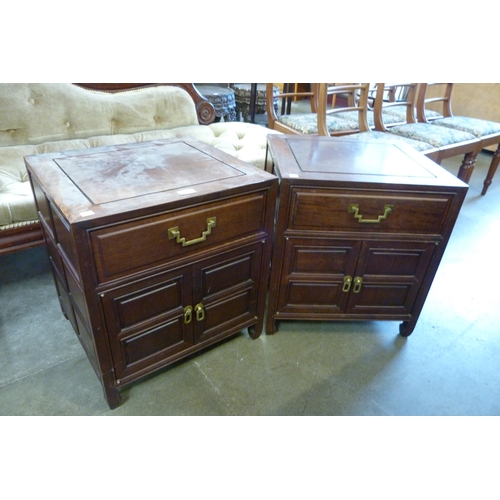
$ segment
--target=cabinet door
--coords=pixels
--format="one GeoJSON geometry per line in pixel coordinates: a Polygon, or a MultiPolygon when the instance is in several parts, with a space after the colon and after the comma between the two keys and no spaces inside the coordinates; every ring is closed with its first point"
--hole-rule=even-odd
{"type": "Polygon", "coordinates": [[[434,243],[420,242],[370,241],[288,238],[285,244],[282,275],[279,289],[278,311],[282,314],[313,315],[317,316],[343,314],[376,317],[406,316],[410,314],[433,253],[435,247],[434,243]]]}
{"type": "Polygon", "coordinates": [[[288,238],[285,243],[282,274],[280,282],[278,309],[279,313],[296,314],[335,314],[345,312],[348,305],[348,290],[355,270],[361,243],[355,240],[337,240],[297,238],[288,238]]]}
{"type": "Polygon", "coordinates": [[[125,286],[108,291],[101,296],[114,362],[116,379],[123,378],[161,362],[167,358],[180,352],[193,344],[192,321],[192,274],[190,265],[148,279],[137,281],[125,286]]]}
{"type": "Polygon", "coordinates": [[[410,314],[422,281],[425,275],[435,247],[435,243],[421,242],[364,241],[361,245],[358,262],[354,274],[347,308],[349,313],[386,316],[410,314]]]}
{"type": "Polygon", "coordinates": [[[205,260],[194,266],[193,273],[194,298],[193,305],[193,323],[195,343],[202,342],[220,336],[226,336],[255,322],[257,314],[259,285],[261,272],[263,244],[259,242],[233,251],[220,254],[216,257],[205,260]]]}

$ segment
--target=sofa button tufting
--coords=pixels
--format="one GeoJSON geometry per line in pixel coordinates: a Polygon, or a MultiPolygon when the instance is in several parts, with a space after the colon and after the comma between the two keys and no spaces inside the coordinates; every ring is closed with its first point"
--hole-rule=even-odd
{"type": "Polygon", "coordinates": [[[70,123],[69,122],[65,122],[65,124],[64,124],[66,128],[69,128],[70,127],[70,123]]]}
{"type": "Polygon", "coordinates": [[[28,103],[33,104],[35,103],[35,100],[33,98],[29,98],[28,101],[28,103]]]}

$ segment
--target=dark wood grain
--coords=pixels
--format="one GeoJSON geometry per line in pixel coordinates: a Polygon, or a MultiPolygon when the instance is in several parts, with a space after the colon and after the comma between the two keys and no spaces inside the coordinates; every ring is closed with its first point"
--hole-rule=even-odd
{"type": "Polygon", "coordinates": [[[276,177],[196,140],[174,139],[25,157],[46,240],[62,311],[73,327],[102,385],[107,402],[112,409],[121,403],[120,388],[156,370],[248,328],[253,339],[262,333],[278,182],[276,177]],[[208,232],[207,219],[216,217],[216,223],[208,232]],[[171,237],[171,228],[177,228],[182,237],[171,237]]]}
{"type": "Polygon", "coordinates": [[[272,266],[266,333],[275,333],[277,320],[398,320],[402,322],[400,333],[406,337],[412,333],[467,191],[466,185],[424,156],[408,148],[375,142],[362,143],[354,139],[305,136],[269,136],[268,150],[280,181],[279,203],[272,266]],[[353,205],[359,207],[358,218],[351,209],[353,205]],[[392,207],[385,213],[386,206],[392,207]]]}

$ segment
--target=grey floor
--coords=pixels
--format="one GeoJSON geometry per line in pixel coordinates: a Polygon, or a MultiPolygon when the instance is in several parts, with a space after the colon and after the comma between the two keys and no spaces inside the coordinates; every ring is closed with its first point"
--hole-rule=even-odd
{"type": "MultiPolygon", "coordinates": [[[[500,176],[483,198],[479,193],[492,155],[482,153],[474,172],[464,206],[414,333],[407,340],[398,335],[398,323],[391,322],[281,322],[277,334],[252,340],[245,330],[226,342],[167,368],[122,390],[124,404],[111,412],[104,399],[100,384],[68,322],[62,316],[56,297],[44,249],[40,247],[0,257],[0,415],[215,415],[268,416],[303,415],[400,415],[500,415],[500,350],[499,293],[498,236],[500,232],[500,176]]],[[[460,158],[455,158],[442,165],[453,174],[457,174],[460,158]]]]}

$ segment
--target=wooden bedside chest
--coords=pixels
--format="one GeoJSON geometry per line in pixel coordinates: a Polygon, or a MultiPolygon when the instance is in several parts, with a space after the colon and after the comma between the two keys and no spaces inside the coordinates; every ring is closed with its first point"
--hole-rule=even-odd
{"type": "Polygon", "coordinates": [[[468,186],[413,149],[373,141],[365,143],[348,137],[288,136],[268,136],[268,151],[280,182],[279,199],[266,328],[267,334],[276,332],[276,320],[401,320],[400,333],[405,337],[412,333],[436,272],[467,191],[468,186]]]}
{"type": "Polygon", "coordinates": [[[276,177],[196,140],[174,139],[30,156],[25,159],[36,201],[62,310],[71,323],[101,382],[110,409],[120,405],[119,388],[143,376],[247,328],[254,339],[262,333],[278,183],[276,177]]]}

